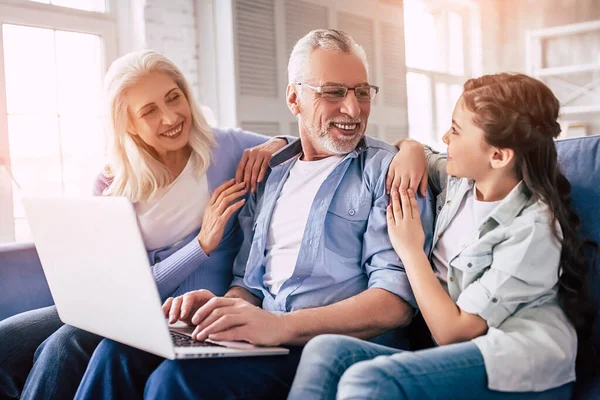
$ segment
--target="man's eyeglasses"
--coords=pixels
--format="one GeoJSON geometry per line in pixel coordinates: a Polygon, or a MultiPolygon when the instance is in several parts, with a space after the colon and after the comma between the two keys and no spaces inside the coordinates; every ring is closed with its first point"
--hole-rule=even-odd
{"type": "Polygon", "coordinates": [[[379,91],[379,86],[367,85],[350,88],[343,86],[312,86],[305,83],[296,82],[295,84],[299,86],[304,86],[314,90],[316,92],[325,100],[333,102],[338,102],[343,100],[346,96],[349,90],[353,90],[358,102],[370,102],[379,91]]]}

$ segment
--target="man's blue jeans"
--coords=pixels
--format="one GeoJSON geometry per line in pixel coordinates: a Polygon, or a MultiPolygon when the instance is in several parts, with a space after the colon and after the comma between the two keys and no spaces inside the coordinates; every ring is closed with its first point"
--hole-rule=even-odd
{"type": "Polygon", "coordinates": [[[221,399],[285,399],[294,377],[301,353],[301,347],[290,347],[290,354],[286,356],[273,356],[176,360],[167,360],[131,347],[106,339],[100,343],[93,355],[77,393],[75,399],[221,399]]]}
{"type": "Polygon", "coordinates": [[[0,399],[69,399],[73,397],[93,351],[102,338],[98,336],[65,324],[59,318],[55,307],[52,306],[19,314],[0,322],[0,399]]]}
{"type": "Polygon", "coordinates": [[[305,346],[297,372],[288,399],[336,399],[340,400],[357,399],[399,399],[443,399],[447,400],[458,399],[557,400],[569,400],[575,383],[569,383],[554,389],[542,392],[516,393],[494,391],[487,388],[487,377],[483,358],[477,346],[471,342],[438,347],[414,352],[403,351],[340,335],[322,335],[312,340],[305,346]]]}

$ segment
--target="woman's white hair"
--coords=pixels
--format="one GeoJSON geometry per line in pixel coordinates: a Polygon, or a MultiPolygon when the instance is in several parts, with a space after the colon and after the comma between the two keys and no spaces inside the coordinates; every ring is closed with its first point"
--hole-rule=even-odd
{"type": "Polygon", "coordinates": [[[165,74],[172,78],[184,95],[190,105],[192,121],[188,146],[191,148],[191,157],[196,166],[195,176],[199,176],[205,172],[210,163],[211,152],[216,143],[212,131],[194,99],[188,83],[184,76],[171,60],[155,51],[143,50],[124,55],[112,63],[105,77],[104,84],[108,118],[109,145],[108,149],[109,165],[104,171],[104,175],[113,180],[103,194],[126,197],[133,202],[151,199],[158,189],[167,186],[174,178],[170,170],[155,156],[156,152],[136,135],[132,135],[127,132],[129,114],[127,105],[124,100],[127,90],[133,86],[143,77],[156,72],[165,74]]]}
{"type": "Polygon", "coordinates": [[[305,78],[306,64],[313,51],[318,49],[322,49],[356,54],[363,62],[368,76],[369,70],[366,54],[363,48],[350,36],[346,33],[340,30],[330,29],[318,29],[310,32],[298,41],[294,47],[291,53],[288,64],[288,83],[302,82],[305,78]]]}

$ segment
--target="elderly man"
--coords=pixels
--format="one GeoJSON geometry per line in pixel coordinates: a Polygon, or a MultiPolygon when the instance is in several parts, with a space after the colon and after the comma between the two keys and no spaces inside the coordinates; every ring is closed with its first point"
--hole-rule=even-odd
{"type": "MultiPolygon", "coordinates": [[[[117,343],[105,341],[95,353],[78,392],[78,398],[186,398],[280,398],[286,396],[295,374],[303,344],[321,333],[341,333],[393,346],[403,345],[401,328],[409,324],[416,304],[404,270],[388,238],[386,224],[387,196],[385,192],[386,173],[395,153],[395,147],[365,136],[372,100],[379,88],[369,84],[365,52],[350,36],[338,30],[316,30],[303,37],[293,49],[288,68],[287,105],[298,119],[300,139],[291,143],[272,158],[270,176],[248,200],[239,217],[245,240],[234,264],[234,278],[229,292],[222,298],[204,290],[166,301],[164,308],[171,321],[180,319],[197,326],[193,335],[199,340],[241,340],[260,345],[288,345],[290,355],[268,357],[174,361],[164,360],[117,343]]],[[[432,230],[432,213],[425,199],[421,199],[422,217],[429,247],[432,230]]]]}

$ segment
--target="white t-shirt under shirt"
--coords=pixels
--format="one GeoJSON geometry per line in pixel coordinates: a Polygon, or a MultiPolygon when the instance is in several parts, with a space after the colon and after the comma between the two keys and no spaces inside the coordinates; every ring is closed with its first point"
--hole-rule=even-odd
{"type": "Polygon", "coordinates": [[[476,185],[464,198],[454,218],[450,223],[442,236],[437,243],[432,254],[432,260],[436,270],[436,276],[442,281],[447,283],[448,264],[463,248],[477,239],[474,235],[476,235],[481,224],[493,210],[501,201],[489,202],[485,202],[477,200],[476,195],[476,185]]]}
{"type": "Polygon", "coordinates": [[[194,174],[196,165],[191,156],[184,169],[179,175],[169,186],[159,189],[154,197],[150,200],[136,203],[135,208],[146,249],[151,250],[177,244],[192,232],[201,226],[205,208],[211,196],[206,174],[202,174],[198,179],[194,174]]]}
{"type": "Polygon", "coordinates": [[[294,271],[310,210],[317,192],[327,177],[343,159],[343,156],[331,156],[320,160],[312,161],[303,161],[298,159],[291,169],[288,177],[283,186],[277,201],[271,218],[266,247],[267,252],[265,268],[266,272],[263,279],[263,283],[273,295],[277,295],[284,282],[291,277],[294,271]]]}

